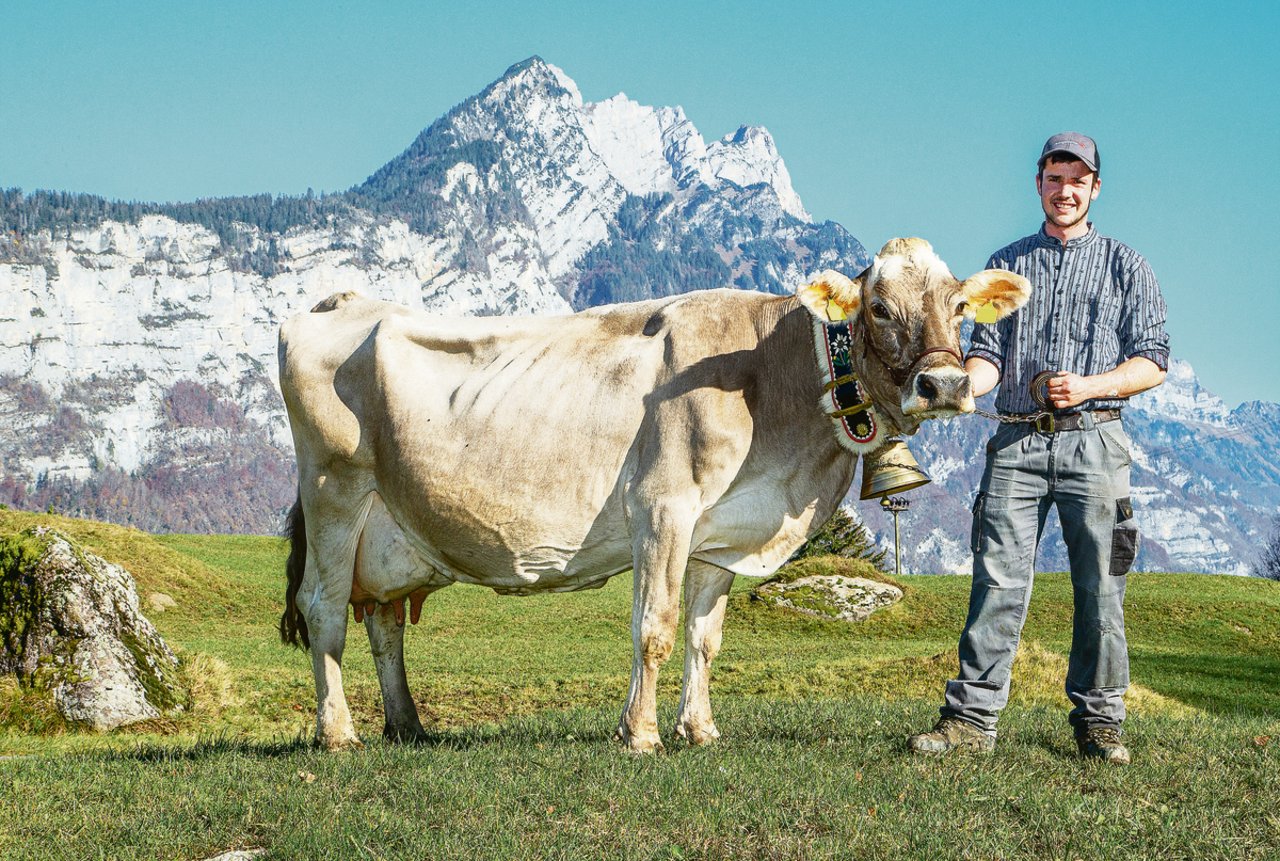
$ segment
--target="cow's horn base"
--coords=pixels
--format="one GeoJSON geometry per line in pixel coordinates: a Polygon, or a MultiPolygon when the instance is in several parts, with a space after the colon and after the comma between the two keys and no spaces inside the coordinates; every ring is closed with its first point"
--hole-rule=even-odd
{"type": "Polygon", "coordinates": [[[860,498],[864,500],[879,498],[918,487],[931,482],[931,478],[918,464],[907,445],[901,440],[891,439],[882,447],[863,457],[862,478],[860,498]]]}

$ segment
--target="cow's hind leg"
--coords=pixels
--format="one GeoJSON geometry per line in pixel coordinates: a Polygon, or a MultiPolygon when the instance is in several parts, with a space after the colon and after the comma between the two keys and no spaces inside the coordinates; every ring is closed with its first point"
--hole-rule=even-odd
{"type": "MultiPolygon", "coordinates": [[[[300,542],[305,549],[305,563],[301,580],[293,601],[308,633],[317,697],[316,742],[329,750],[360,746],[343,689],[341,666],[347,631],[347,609],[354,577],[355,552],[362,523],[368,511],[367,499],[339,492],[337,482],[329,481],[321,493],[301,496],[305,511],[305,535],[294,534],[295,552],[300,542]]],[[[318,491],[323,483],[316,481],[314,485],[318,491]]],[[[297,526],[301,527],[304,518],[299,516],[297,526]]],[[[313,484],[304,480],[304,489],[313,484]]]]}
{"type": "Polygon", "coordinates": [[[345,563],[345,574],[339,569],[327,574],[320,571],[313,551],[307,559],[307,572],[297,599],[298,606],[308,625],[317,696],[316,742],[328,750],[362,746],[355,731],[343,688],[341,665],[346,636],[348,604],[352,570],[350,562],[345,563]]]}
{"type": "Polygon", "coordinates": [[[691,561],[686,575],[684,608],[685,616],[685,651],[682,696],[675,729],[676,734],[692,744],[703,744],[717,739],[720,734],[713,721],[709,696],[709,667],[721,648],[723,623],[728,596],[734,577],[732,572],[706,563],[691,561]]]}
{"type": "MultiPolygon", "coordinates": [[[[391,516],[379,494],[372,493],[369,511],[357,550],[352,598],[358,619],[362,602],[375,602],[389,593],[402,595],[382,604],[364,617],[383,700],[385,720],[383,734],[389,740],[401,742],[421,741],[426,737],[407,683],[404,659],[405,605],[403,591],[409,584],[422,583],[427,573],[438,576],[413,550],[404,534],[391,516]]],[[[411,621],[416,625],[424,597],[447,583],[441,578],[439,583],[420,586],[409,595],[411,621]]]]}
{"type": "Polygon", "coordinates": [[[656,693],[658,672],[673,650],[679,611],[679,591],[687,561],[692,526],[671,509],[651,511],[649,527],[637,537],[633,551],[635,561],[632,624],[634,654],[630,688],[616,736],[635,752],[650,752],[663,750],[657,726],[656,693]]]}
{"type": "Polygon", "coordinates": [[[382,694],[385,720],[383,734],[388,740],[399,742],[413,742],[425,740],[426,735],[408,687],[404,661],[404,633],[403,600],[382,606],[375,612],[365,616],[364,620],[382,694]]]}

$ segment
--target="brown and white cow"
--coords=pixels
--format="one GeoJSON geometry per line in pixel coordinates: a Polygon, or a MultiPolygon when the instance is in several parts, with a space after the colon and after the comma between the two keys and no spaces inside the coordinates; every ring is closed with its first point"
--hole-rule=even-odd
{"type": "Polygon", "coordinates": [[[300,488],[294,514],[282,638],[311,648],[317,692],[317,741],[330,749],[358,743],[343,691],[340,666],[350,603],[365,621],[384,698],[387,737],[410,740],[424,733],[407,687],[403,661],[404,603],[416,623],[424,595],[457,581],[517,594],[590,588],[627,569],[634,570],[632,675],[617,735],[634,751],[660,748],[655,699],[656,675],[673,650],[682,585],[686,612],[683,692],[675,732],[693,744],[717,738],[708,696],[708,666],[719,650],[726,600],[734,575],[769,576],[828,518],[853,481],[858,453],[929,418],[968,412],[974,407],[958,355],[960,322],[985,302],[1005,316],[1026,301],[1031,286],[1018,275],[991,269],[959,283],[922,239],[899,239],[887,243],[868,270],[854,280],[828,271],[790,298],[732,290],[697,292],[654,301],[598,308],[563,317],[444,319],[351,294],[339,294],[284,323],[279,337],[280,380],[296,443],[300,488]],[[872,401],[879,437],[858,445],[830,415],[827,351],[814,355],[815,335],[826,321],[848,318],[849,354],[872,401]]]}

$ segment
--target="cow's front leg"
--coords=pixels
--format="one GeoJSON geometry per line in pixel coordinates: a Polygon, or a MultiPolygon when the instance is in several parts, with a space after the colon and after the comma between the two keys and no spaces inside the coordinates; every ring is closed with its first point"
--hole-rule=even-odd
{"type": "Polygon", "coordinates": [[[423,741],[426,736],[408,687],[404,662],[404,601],[403,599],[383,606],[376,612],[365,616],[365,624],[383,698],[385,720],[383,734],[388,740],[400,742],[423,741]]]}
{"type": "Polygon", "coordinates": [[[713,741],[720,735],[712,717],[709,695],[709,666],[721,648],[723,622],[729,593],[734,577],[732,572],[706,563],[691,561],[686,575],[684,608],[685,616],[685,643],[684,674],[680,707],[674,732],[692,744],[701,744],[713,741]]]}
{"type": "Polygon", "coordinates": [[[317,697],[316,743],[329,750],[362,746],[354,728],[343,688],[341,665],[347,629],[347,609],[352,579],[350,563],[347,563],[345,577],[340,569],[333,572],[321,572],[312,547],[308,555],[302,587],[297,597],[297,604],[306,621],[309,633],[317,697]]]}
{"type": "Polygon", "coordinates": [[[634,656],[629,692],[616,736],[634,752],[650,752],[663,750],[657,726],[656,693],[658,672],[673,650],[679,610],[679,590],[687,560],[692,521],[668,509],[652,512],[649,526],[636,538],[634,546],[634,581],[632,627],[634,656]]]}

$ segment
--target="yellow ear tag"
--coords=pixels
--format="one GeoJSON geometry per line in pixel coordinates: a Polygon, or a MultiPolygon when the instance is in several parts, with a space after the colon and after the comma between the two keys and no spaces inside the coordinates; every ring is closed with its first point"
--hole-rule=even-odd
{"type": "Polygon", "coordinates": [[[984,302],[976,308],[975,318],[975,322],[985,324],[991,324],[997,322],[998,314],[996,307],[991,302],[984,302]]]}
{"type": "Polygon", "coordinates": [[[832,300],[828,298],[826,310],[829,321],[834,322],[838,322],[847,319],[847,314],[844,308],[832,300]]]}

